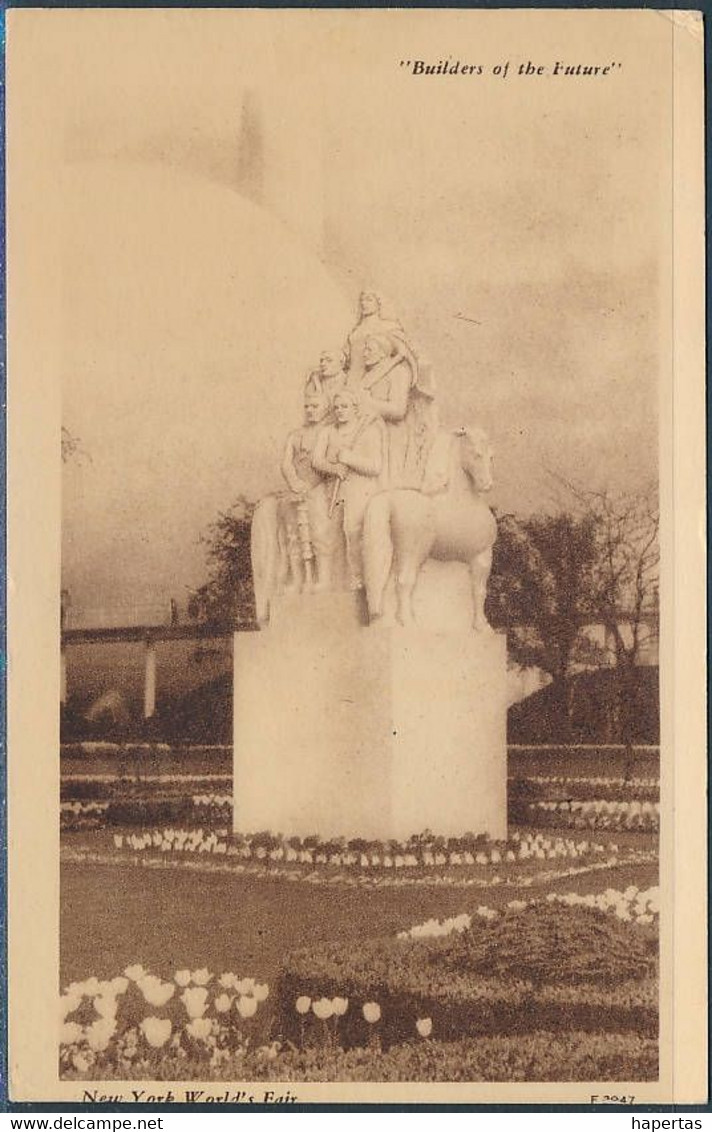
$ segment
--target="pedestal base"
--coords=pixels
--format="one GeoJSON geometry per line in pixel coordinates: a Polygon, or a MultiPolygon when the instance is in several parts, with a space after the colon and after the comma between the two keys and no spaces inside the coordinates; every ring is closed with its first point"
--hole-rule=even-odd
{"type": "Polygon", "coordinates": [[[249,833],[265,830],[286,835],[401,840],[426,830],[457,837],[469,832],[506,837],[506,639],[498,634],[439,633],[424,629],[364,628],[357,595],[328,593],[284,599],[268,630],[235,634],[234,695],[234,830],[249,833]]]}

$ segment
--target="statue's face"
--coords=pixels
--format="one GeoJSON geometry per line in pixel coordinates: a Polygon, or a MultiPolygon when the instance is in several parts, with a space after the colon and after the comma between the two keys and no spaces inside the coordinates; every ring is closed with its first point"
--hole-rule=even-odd
{"type": "Polygon", "coordinates": [[[360,307],[362,316],[367,316],[379,313],[380,306],[378,296],[372,292],[362,292],[360,296],[360,307]]]}
{"type": "Polygon", "coordinates": [[[345,424],[350,422],[356,417],[356,405],[352,398],[337,394],[334,400],[334,411],[338,424],[345,424]]]}
{"type": "Polygon", "coordinates": [[[322,420],[326,412],[327,408],[325,399],[316,395],[310,395],[305,398],[304,405],[305,419],[307,423],[312,424],[317,423],[322,420]]]}
{"type": "Polygon", "coordinates": [[[329,352],[324,352],[320,358],[320,370],[323,377],[330,378],[338,375],[341,371],[341,361],[337,355],[329,352]]]}
{"type": "Polygon", "coordinates": [[[367,366],[371,366],[379,362],[386,356],[381,344],[376,339],[368,337],[364,345],[363,355],[364,361],[367,366]]]}

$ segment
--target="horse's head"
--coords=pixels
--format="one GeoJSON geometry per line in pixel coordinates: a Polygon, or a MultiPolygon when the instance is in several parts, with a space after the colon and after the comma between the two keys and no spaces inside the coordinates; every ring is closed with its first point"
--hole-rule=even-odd
{"type": "Polygon", "coordinates": [[[493,487],[493,451],[486,433],[480,427],[469,427],[465,426],[455,430],[455,436],[459,438],[461,466],[471,480],[476,492],[488,492],[493,487]]]}

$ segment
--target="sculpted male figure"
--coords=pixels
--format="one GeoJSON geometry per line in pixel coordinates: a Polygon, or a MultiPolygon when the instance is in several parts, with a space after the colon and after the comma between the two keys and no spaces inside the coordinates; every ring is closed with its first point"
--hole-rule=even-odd
{"type": "Polygon", "coordinates": [[[283,497],[280,515],[286,535],[286,547],[289,566],[289,576],[285,588],[290,591],[303,588],[328,589],[332,580],[332,561],[339,542],[339,518],[329,514],[329,502],[324,475],[314,467],[312,460],[319,434],[323,431],[330,411],[330,402],[323,390],[308,382],[305,392],[304,404],[305,420],[303,425],[288,435],[282,457],[281,470],[291,495],[283,497]]]}
{"type": "Polygon", "coordinates": [[[359,414],[357,394],[348,387],[336,393],[334,401],[335,424],[323,429],[317,437],[312,463],[316,470],[330,477],[331,512],[342,511],[351,589],[360,589],[363,585],[362,533],[366,507],[372,496],[382,487],[386,461],[386,441],[384,424],[379,417],[359,414]]]}
{"type": "Polygon", "coordinates": [[[420,383],[417,364],[411,354],[404,352],[402,343],[395,336],[384,334],[372,334],[365,339],[363,350],[364,371],[359,382],[364,409],[378,415],[386,422],[388,442],[388,486],[393,487],[421,488],[426,464],[437,426],[433,389],[420,383]]]}
{"type": "Polygon", "coordinates": [[[316,375],[320,380],[322,389],[332,404],[336,393],[346,385],[347,375],[344,368],[345,358],[343,351],[323,351],[320,357],[319,368],[316,375]]]}

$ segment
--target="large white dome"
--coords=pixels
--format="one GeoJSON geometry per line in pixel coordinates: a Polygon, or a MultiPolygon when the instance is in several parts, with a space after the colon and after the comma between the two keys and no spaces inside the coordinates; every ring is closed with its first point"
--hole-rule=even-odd
{"type": "Polygon", "coordinates": [[[341,344],[351,326],[355,312],[315,254],[275,217],[225,186],[156,165],[106,161],[71,165],[62,181],[63,349],[61,359],[64,423],[80,441],[89,458],[76,457],[65,465],[63,516],[63,585],[70,590],[74,610],[180,598],[204,576],[203,553],[197,539],[208,523],[240,493],[255,497],[279,482],[277,466],[286,431],[300,422],[302,379],[324,348],[341,344]]]}

